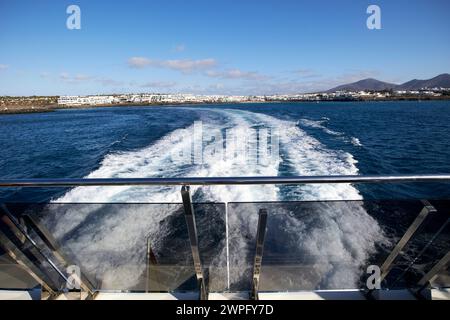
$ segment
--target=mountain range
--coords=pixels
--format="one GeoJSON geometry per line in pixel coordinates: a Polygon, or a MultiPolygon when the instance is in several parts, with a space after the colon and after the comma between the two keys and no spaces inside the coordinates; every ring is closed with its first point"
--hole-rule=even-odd
{"type": "Polygon", "coordinates": [[[376,79],[370,78],[362,80],[352,83],[339,86],[332,89],[328,90],[328,92],[342,91],[370,91],[395,90],[418,90],[426,88],[450,88],[450,74],[442,74],[438,76],[431,79],[425,80],[420,80],[416,79],[406,82],[402,84],[396,84],[380,81],[376,79]]]}

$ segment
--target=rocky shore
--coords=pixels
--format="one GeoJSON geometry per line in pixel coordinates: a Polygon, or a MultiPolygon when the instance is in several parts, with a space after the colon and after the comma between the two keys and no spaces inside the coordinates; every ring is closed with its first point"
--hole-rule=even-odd
{"type": "MultiPolygon", "coordinates": [[[[154,103],[150,104],[140,103],[123,103],[119,104],[92,105],[70,106],[64,106],[56,104],[42,105],[31,106],[29,105],[18,105],[0,106],[0,114],[16,114],[37,113],[52,112],[56,110],[73,109],[83,109],[102,108],[109,107],[107,108],[122,107],[135,107],[158,106],[174,106],[181,105],[194,104],[194,103],[180,103],[179,104],[173,103],[168,104],[166,103],[154,103]]],[[[196,105],[201,103],[195,103],[196,105]]]]}
{"type": "MultiPolygon", "coordinates": [[[[107,107],[111,108],[116,107],[135,107],[158,106],[172,106],[192,104],[195,105],[201,105],[205,103],[124,103],[116,104],[95,105],[67,106],[59,105],[55,102],[49,104],[47,100],[39,101],[34,100],[32,103],[27,102],[8,104],[0,103],[0,115],[5,114],[16,114],[39,113],[52,112],[56,110],[69,109],[82,109],[103,108],[107,107]]],[[[268,101],[264,103],[277,103],[302,102],[306,103],[311,102],[363,102],[374,101],[378,102],[397,101],[409,101],[450,100],[450,96],[432,97],[423,97],[412,96],[408,97],[393,97],[381,99],[371,99],[349,100],[344,99],[309,101],[302,100],[282,101],[268,101]]],[[[219,103],[223,105],[228,103],[219,103]]],[[[213,103],[207,103],[205,104],[215,104],[213,103]]]]}

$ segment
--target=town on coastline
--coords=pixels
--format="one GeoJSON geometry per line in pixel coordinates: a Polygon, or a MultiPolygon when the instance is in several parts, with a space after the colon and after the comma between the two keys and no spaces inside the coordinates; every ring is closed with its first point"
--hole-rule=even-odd
{"type": "Polygon", "coordinates": [[[22,97],[0,96],[0,113],[17,113],[40,112],[52,111],[56,109],[71,108],[82,108],[116,106],[137,106],[160,105],[200,104],[250,103],[273,102],[306,102],[329,101],[378,101],[401,100],[450,100],[450,88],[426,88],[418,90],[368,90],[356,91],[340,90],[332,92],[309,93],[299,94],[265,95],[259,96],[255,95],[247,96],[216,95],[176,94],[147,93],[127,94],[92,95],[86,96],[38,96],[22,97]]]}

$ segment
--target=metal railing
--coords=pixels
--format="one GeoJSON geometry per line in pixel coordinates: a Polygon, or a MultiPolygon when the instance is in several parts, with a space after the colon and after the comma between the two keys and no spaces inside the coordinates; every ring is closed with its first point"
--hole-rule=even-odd
{"type": "Polygon", "coordinates": [[[373,175],[361,176],[293,176],[283,177],[279,176],[275,177],[201,177],[179,178],[107,178],[101,179],[97,178],[93,179],[4,179],[0,180],[0,188],[11,187],[66,187],[89,186],[190,186],[223,185],[273,185],[277,184],[281,185],[296,184],[329,184],[352,183],[356,184],[387,183],[436,182],[450,182],[450,174],[441,174],[437,175],[381,175],[377,176],[373,175]]]}
{"type": "MultiPolygon", "coordinates": [[[[27,214],[23,215],[20,220],[13,215],[3,203],[0,207],[0,243],[8,254],[20,265],[39,283],[40,283],[51,299],[57,297],[57,289],[51,283],[48,276],[44,270],[40,270],[30,259],[30,257],[39,261],[40,265],[48,264],[66,284],[70,283],[70,275],[65,272],[59,265],[67,269],[71,264],[67,258],[61,252],[57,242],[46,228],[27,214]],[[40,245],[31,235],[31,229],[37,236],[37,238],[44,244],[40,245]],[[30,249],[26,245],[27,240],[36,253],[32,253],[30,249]],[[57,263],[49,254],[51,254],[60,263],[57,263]]],[[[93,286],[83,274],[79,274],[75,280],[80,287],[81,291],[87,293],[86,298],[93,298],[95,294],[93,286]]]]}
{"type": "MultiPolygon", "coordinates": [[[[93,179],[16,179],[0,180],[0,188],[12,188],[23,187],[27,188],[68,187],[112,186],[182,186],[181,194],[195,271],[201,299],[207,299],[208,293],[208,285],[200,257],[198,243],[199,243],[195,219],[195,215],[189,186],[234,185],[293,185],[316,184],[368,184],[391,183],[412,183],[416,182],[429,183],[450,182],[450,174],[441,174],[439,175],[400,175],[378,176],[306,176],[278,177],[229,177],[153,178],[93,179]]],[[[424,225],[427,215],[437,212],[429,202],[423,201],[424,208],[388,256],[381,269],[381,278],[385,278],[391,270],[393,262],[420,227],[424,225]]],[[[253,299],[258,299],[258,291],[267,221],[267,215],[271,213],[263,208],[259,213],[259,218],[255,245],[256,249],[253,269],[252,284],[250,296],[253,299]]],[[[419,292],[449,263],[450,257],[447,253],[419,283],[420,288],[419,292]]],[[[41,226],[32,225],[43,242],[49,245],[51,251],[58,254],[54,240],[47,237],[41,226]]],[[[16,248],[8,242],[11,248],[6,248],[11,252],[11,256],[20,263],[25,265],[30,264],[24,259],[18,259],[16,254],[20,253],[20,248],[16,248]]],[[[44,286],[49,287],[41,277],[36,275],[40,271],[30,267],[30,274],[34,275],[44,286]]],[[[93,295],[90,283],[85,280],[83,284],[86,291],[93,295]]],[[[151,261],[151,251],[150,244],[148,244],[148,260],[151,261]]],[[[29,238],[26,230],[19,230],[22,235],[29,238]]],[[[64,278],[66,277],[60,269],[55,269],[64,278]]],[[[7,213],[9,220],[14,220],[11,214],[7,213]]]]}

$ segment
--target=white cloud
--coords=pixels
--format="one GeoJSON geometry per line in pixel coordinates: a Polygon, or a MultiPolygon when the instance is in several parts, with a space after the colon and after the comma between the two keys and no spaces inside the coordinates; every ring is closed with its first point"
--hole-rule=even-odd
{"type": "Polygon", "coordinates": [[[177,85],[177,83],[175,82],[171,82],[158,81],[154,82],[149,82],[141,85],[140,87],[143,88],[171,88],[177,85]]]}
{"type": "Polygon", "coordinates": [[[373,70],[362,70],[358,71],[355,71],[350,73],[346,73],[342,75],[335,78],[336,83],[341,84],[345,84],[350,83],[369,78],[375,77],[380,75],[381,74],[377,71],[373,70]]]}
{"type": "Polygon", "coordinates": [[[60,72],[59,79],[61,80],[70,83],[79,83],[87,81],[90,81],[95,79],[95,77],[87,75],[82,74],[78,74],[74,75],[73,76],[66,72],[62,72],[61,74],[60,72]]]}
{"type": "Polygon", "coordinates": [[[213,84],[209,86],[210,89],[215,90],[223,90],[225,88],[224,84],[220,83],[215,83],[217,84],[213,84]]]}
{"type": "Polygon", "coordinates": [[[234,79],[255,80],[265,80],[269,79],[269,77],[261,74],[260,73],[251,71],[251,72],[242,71],[238,69],[228,69],[230,70],[222,71],[217,71],[211,70],[204,73],[209,77],[225,79],[234,79]]]}
{"type": "Polygon", "coordinates": [[[5,70],[9,68],[9,66],[4,64],[0,64],[0,70],[5,70]]]}
{"type": "Polygon", "coordinates": [[[317,78],[322,76],[313,71],[315,70],[309,69],[297,69],[299,70],[294,70],[294,73],[298,75],[302,78],[317,78]]]}
{"type": "Polygon", "coordinates": [[[76,81],[86,81],[91,80],[94,78],[92,77],[87,75],[79,74],[78,74],[73,77],[73,79],[76,81]]]}
{"type": "Polygon", "coordinates": [[[339,85],[355,82],[366,78],[378,76],[379,72],[372,70],[364,70],[354,71],[335,76],[326,76],[314,73],[314,70],[308,69],[293,70],[293,73],[301,75],[293,79],[278,79],[278,81],[273,81],[254,84],[255,83],[249,83],[247,90],[250,92],[258,92],[258,94],[285,94],[306,93],[319,92],[328,90],[339,85]]]}
{"type": "MultiPolygon", "coordinates": [[[[270,77],[260,80],[256,77],[250,77],[249,81],[237,84],[233,82],[226,85],[213,85],[196,89],[196,92],[201,93],[221,94],[244,95],[260,95],[283,94],[291,94],[319,92],[328,90],[338,85],[357,81],[369,77],[375,76],[379,74],[378,72],[361,70],[336,76],[332,76],[326,77],[321,75],[319,79],[308,79],[308,77],[302,77],[299,79],[283,79],[270,77]]],[[[219,78],[224,78],[237,79],[245,77],[245,72],[236,72],[228,73],[213,71],[208,71],[209,76],[219,78]]],[[[309,70],[302,73],[308,74],[309,70]]]]}
{"type": "Polygon", "coordinates": [[[141,69],[150,66],[170,69],[182,72],[183,73],[191,73],[195,71],[204,70],[212,68],[216,66],[217,64],[216,60],[211,58],[207,59],[195,60],[190,59],[174,60],[153,60],[148,58],[142,57],[133,57],[128,60],[128,65],[133,68],[141,69]]]}
{"type": "Polygon", "coordinates": [[[211,68],[217,65],[215,59],[210,59],[196,60],[187,59],[183,60],[168,60],[161,62],[161,66],[180,71],[184,73],[188,73],[199,70],[203,70],[211,68]]]}
{"type": "Polygon", "coordinates": [[[183,44],[179,44],[175,46],[174,49],[175,52],[182,52],[186,50],[186,46],[183,44]]]}
{"type": "Polygon", "coordinates": [[[128,60],[128,62],[129,66],[133,68],[143,68],[152,64],[152,60],[149,59],[144,57],[133,57],[128,60]]]}
{"type": "MultiPolygon", "coordinates": [[[[122,86],[126,83],[124,81],[108,78],[97,76],[93,76],[89,75],[81,74],[72,75],[66,72],[59,73],[59,80],[71,84],[80,84],[86,82],[95,82],[99,83],[103,86],[108,87],[115,87],[122,86]]],[[[50,73],[44,72],[39,75],[43,78],[46,78],[50,76],[50,73]]]]}
{"type": "Polygon", "coordinates": [[[123,86],[124,84],[124,82],[122,81],[111,79],[106,78],[103,78],[95,80],[100,83],[104,86],[123,86]]]}
{"type": "Polygon", "coordinates": [[[60,79],[63,80],[68,80],[70,79],[70,75],[68,73],[64,72],[63,71],[60,75],[60,79]]]}

